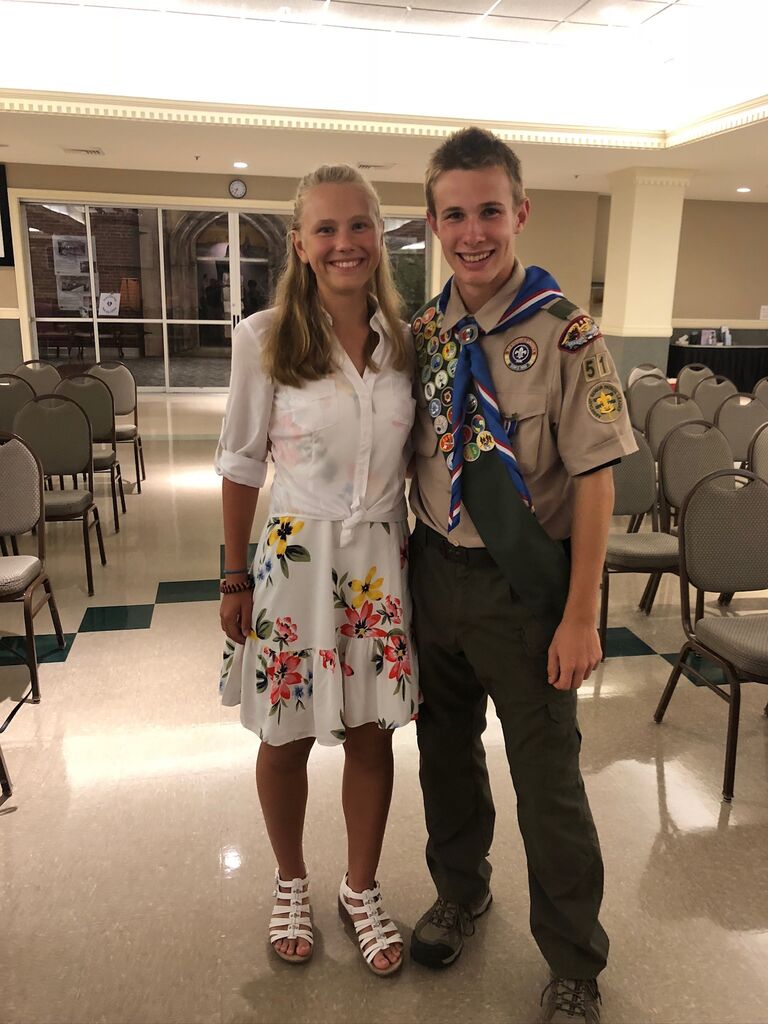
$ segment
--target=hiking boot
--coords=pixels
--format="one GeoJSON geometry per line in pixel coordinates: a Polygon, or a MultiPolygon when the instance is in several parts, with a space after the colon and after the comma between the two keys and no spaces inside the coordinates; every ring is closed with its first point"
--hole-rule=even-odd
{"type": "Polygon", "coordinates": [[[543,1024],[594,1024],[600,1024],[600,1010],[601,998],[596,980],[570,979],[557,978],[553,977],[542,993],[541,1002],[543,1006],[546,997],[546,1005],[542,1019],[543,1024]]]}
{"type": "Polygon", "coordinates": [[[412,958],[423,965],[435,968],[447,967],[457,959],[463,949],[464,937],[474,934],[474,920],[485,912],[492,902],[492,896],[489,889],[476,904],[464,905],[439,897],[432,906],[419,920],[415,926],[412,936],[410,950],[412,958]]]}

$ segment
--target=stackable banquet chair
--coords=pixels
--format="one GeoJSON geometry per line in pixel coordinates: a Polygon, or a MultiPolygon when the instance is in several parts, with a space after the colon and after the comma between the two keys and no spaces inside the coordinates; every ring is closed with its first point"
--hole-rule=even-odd
{"type": "Polygon", "coordinates": [[[31,384],[25,379],[14,374],[2,373],[0,377],[0,432],[11,433],[15,415],[24,404],[35,397],[35,392],[31,384]]]}
{"type": "Polygon", "coordinates": [[[659,399],[652,405],[648,412],[645,427],[645,435],[647,439],[655,460],[658,460],[658,451],[663,439],[672,428],[682,423],[689,422],[702,419],[701,411],[696,403],[689,397],[675,393],[671,393],[659,399]]]}
{"type": "Polygon", "coordinates": [[[755,384],[752,395],[759,400],[768,408],[768,377],[764,377],[755,384]]]}
{"type": "Polygon", "coordinates": [[[757,429],[750,442],[747,458],[747,468],[762,479],[768,481],[768,422],[757,429]]]}
{"type": "Polygon", "coordinates": [[[27,381],[33,389],[37,396],[52,393],[61,378],[59,371],[51,364],[38,359],[28,360],[18,365],[12,373],[17,376],[27,381]]]}
{"type": "Polygon", "coordinates": [[[737,386],[728,378],[720,375],[703,378],[695,387],[692,397],[701,410],[702,417],[708,422],[714,425],[717,411],[725,399],[738,392],[737,386]]]}
{"type": "Polygon", "coordinates": [[[715,422],[728,439],[733,451],[734,461],[744,466],[747,460],[750,441],[759,427],[768,421],[768,409],[761,401],[746,393],[736,393],[725,400],[718,409],[715,422]]]}
{"type": "Polygon", "coordinates": [[[627,381],[627,390],[638,380],[645,376],[654,377],[666,380],[666,374],[661,368],[649,363],[642,363],[631,369],[627,381]]]}
{"type": "Polygon", "coordinates": [[[113,396],[107,385],[97,377],[85,374],[62,380],[56,388],[56,394],[62,394],[74,400],[87,415],[91,427],[93,444],[109,446],[106,451],[95,451],[93,457],[94,473],[109,473],[115,526],[115,533],[120,531],[117,497],[119,487],[122,510],[125,515],[126,507],[120,464],[117,457],[113,396]]]}
{"type": "Polygon", "coordinates": [[[101,564],[107,565],[99,515],[93,496],[93,456],[90,424],[84,411],[75,401],[63,395],[49,395],[36,398],[21,409],[15,418],[15,432],[25,439],[39,457],[45,476],[86,477],[86,490],[66,490],[45,492],[44,497],[46,522],[82,521],[83,541],[89,597],[94,593],[90,546],[90,529],[95,528],[99,549],[101,564]]]}
{"type": "Polygon", "coordinates": [[[711,474],[697,483],[684,501],[680,516],[679,541],[679,565],[682,623],[686,637],[654,714],[655,722],[661,723],[681,674],[714,692],[729,705],[729,711],[722,797],[728,802],[733,798],[740,709],[741,685],[747,682],[768,683],[768,601],[765,612],[735,616],[704,614],[701,608],[692,619],[689,592],[691,584],[699,591],[755,592],[768,589],[768,545],[753,543],[756,533],[764,534],[768,526],[768,483],[748,471],[730,469],[711,474]],[[715,683],[702,674],[688,657],[693,652],[716,664],[724,672],[725,684],[715,683]]]}
{"type": "MultiPolygon", "coordinates": [[[[51,585],[45,567],[45,524],[43,490],[43,472],[39,459],[24,439],[16,435],[0,432],[0,533],[17,536],[36,529],[37,555],[13,555],[0,558],[0,603],[23,603],[26,643],[26,663],[29,669],[33,703],[39,703],[40,697],[34,627],[34,618],[43,605],[48,604],[59,647],[66,645],[51,585]]],[[[0,645],[8,646],[1,638],[0,645]]]]}
{"type": "Polygon", "coordinates": [[[692,398],[694,389],[703,378],[714,375],[713,371],[703,363],[690,363],[682,367],[678,374],[676,390],[678,394],[686,395],[692,398]]]}
{"type": "Polygon", "coordinates": [[[146,478],[141,434],[139,430],[137,392],[136,382],[130,370],[125,364],[118,362],[102,362],[96,364],[88,370],[88,374],[100,379],[108,386],[112,394],[114,403],[114,416],[119,417],[126,416],[130,417],[130,422],[116,424],[116,443],[130,443],[133,447],[137,487],[137,492],[141,494],[141,481],[146,478]]]}
{"type": "Polygon", "coordinates": [[[627,404],[629,416],[633,427],[641,432],[645,431],[647,417],[649,409],[660,398],[672,394],[672,388],[664,377],[647,375],[635,380],[627,389],[627,404]]]}

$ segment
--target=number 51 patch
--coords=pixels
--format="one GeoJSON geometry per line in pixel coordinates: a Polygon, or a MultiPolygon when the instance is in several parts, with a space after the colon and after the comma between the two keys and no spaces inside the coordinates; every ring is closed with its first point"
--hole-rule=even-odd
{"type": "Polygon", "coordinates": [[[583,370],[586,381],[590,382],[609,375],[611,371],[609,360],[603,352],[598,354],[585,357],[582,363],[583,370]]]}

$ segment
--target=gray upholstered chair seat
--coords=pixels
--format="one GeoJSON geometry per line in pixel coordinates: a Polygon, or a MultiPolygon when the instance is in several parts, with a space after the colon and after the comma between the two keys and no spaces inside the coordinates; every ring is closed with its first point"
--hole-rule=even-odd
{"type": "Polygon", "coordinates": [[[698,621],[695,626],[696,637],[706,646],[711,647],[719,654],[734,664],[740,671],[768,677],[768,614],[752,614],[743,616],[731,617],[706,616],[698,621]]]}
{"type": "Polygon", "coordinates": [[[678,539],[666,533],[651,532],[653,533],[609,534],[606,561],[607,566],[623,566],[635,569],[654,569],[675,568],[678,563],[678,539]]]}
{"type": "Polygon", "coordinates": [[[116,424],[116,437],[117,441],[126,441],[133,440],[137,434],[137,428],[135,424],[116,424]]]}
{"type": "Polygon", "coordinates": [[[112,450],[102,453],[94,453],[93,462],[94,472],[103,471],[108,469],[116,463],[116,455],[112,450]]]}
{"type": "Polygon", "coordinates": [[[93,504],[93,497],[90,491],[63,491],[45,492],[44,498],[46,518],[61,516],[74,516],[83,514],[93,504]]]}
{"type": "Polygon", "coordinates": [[[26,588],[42,571],[42,563],[37,557],[24,555],[0,557],[0,596],[8,597],[13,594],[22,593],[26,588]]]}

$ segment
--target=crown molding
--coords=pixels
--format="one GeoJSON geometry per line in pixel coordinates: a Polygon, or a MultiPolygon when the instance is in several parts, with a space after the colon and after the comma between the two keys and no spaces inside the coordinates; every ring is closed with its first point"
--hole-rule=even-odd
{"type": "Polygon", "coordinates": [[[723,109],[689,124],[666,133],[666,148],[672,148],[762,122],[768,118],[768,94],[746,102],[723,109]]]}

